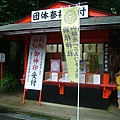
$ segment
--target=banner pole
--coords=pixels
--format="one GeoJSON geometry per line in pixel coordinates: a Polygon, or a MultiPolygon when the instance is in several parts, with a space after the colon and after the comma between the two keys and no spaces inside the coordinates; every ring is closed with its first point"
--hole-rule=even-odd
{"type": "MultiPolygon", "coordinates": [[[[77,97],[78,95],[77,104],[77,120],[80,120],[80,106],[79,108],[80,104],[80,101],[79,103],[80,99],[80,86],[79,82],[80,74],[80,17],[79,20],[78,27],[79,25],[78,30],[78,93],[77,97]]],[[[78,10],[79,12],[80,6],[80,1],[78,4],[78,10]]],[[[78,13],[78,14],[79,14],[80,13],[78,13]]]]}

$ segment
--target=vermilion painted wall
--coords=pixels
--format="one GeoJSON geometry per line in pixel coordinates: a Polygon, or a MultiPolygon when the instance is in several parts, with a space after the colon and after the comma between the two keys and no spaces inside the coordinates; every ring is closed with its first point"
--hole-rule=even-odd
{"type": "MultiPolygon", "coordinates": [[[[90,42],[105,42],[109,41],[108,36],[108,31],[106,30],[100,30],[102,31],[98,30],[90,30],[92,31],[88,30],[90,31],[82,31],[80,35],[81,42],[87,43],[90,42]]],[[[59,32],[56,32],[52,33],[47,33],[47,43],[62,43],[63,42],[62,38],[62,34],[59,32]]]]}
{"type": "MultiPolygon", "coordinates": [[[[108,31],[103,30],[101,31],[95,30],[97,31],[93,30],[88,30],[90,31],[82,31],[80,36],[81,40],[81,42],[104,42],[108,41],[108,31]]],[[[64,42],[62,40],[62,36],[60,32],[55,32],[53,33],[47,33],[47,38],[48,36],[47,41],[47,43],[60,43],[64,42]]],[[[49,9],[60,8],[61,6],[64,7],[70,5],[75,5],[71,3],[58,1],[58,2],[55,3],[43,9],[49,9]]],[[[88,11],[89,16],[94,16],[92,17],[101,16],[110,16],[113,15],[105,12],[102,12],[97,10],[91,9],[89,9],[89,13],[88,11]]],[[[17,23],[22,23],[31,22],[31,16],[32,15],[28,16],[16,22],[17,23]]]]}
{"type": "MultiPolygon", "coordinates": [[[[91,30],[87,31],[81,31],[80,34],[80,40],[82,43],[97,42],[105,42],[109,41],[108,31],[106,30],[91,30]]],[[[48,44],[53,43],[51,44],[55,43],[53,44],[62,43],[63,43],[62,36],[61,32],[49,32],[51,33],[46,33],[47,35],[47,42],[48,44]]],[[[24,36],[25,37],[24,35],[16,35],[14,36],[10,35],[12,36],[6,36],[6,39],[14,40],[18,41],[16,40],[20,41],[24,41],[25,40],[24,36]]],[[[30,39],[30,35],[28,34],[27,33],[26,37],[29,38],[29,40],[26,42],[30,43],[30,39]]]]}

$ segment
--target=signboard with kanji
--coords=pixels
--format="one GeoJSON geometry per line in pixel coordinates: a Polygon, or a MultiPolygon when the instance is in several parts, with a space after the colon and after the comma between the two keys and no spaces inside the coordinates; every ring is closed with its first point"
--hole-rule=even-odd
{"type": "Polygon", "coordinates": [[[29,54],[27,69],[26,75],[25,86],[26,89],[41,90],[42,88],[43,74],[44,70],[45,56],[46,48],[45,50],[46,44],[46,35],[33,35],[31,38],[31,40],[29,54]]]}
{"type": "Polygon", "coordinates": [[[108,43],[104,43],[104,73],[108,73],[108,69],[109,63],[108,64],[109,52],[109,44],[108,43]]]}
{"type": "Polygon", "coordinates": [[[0,62],[5,62],[5,54],[4,53],[0,53],[0,62]]]}
{"type": "MultiPolygon", "coordinates": [[[[57,20],[61,20],[62,16],[61,12],[62,8],[57,8],[55,9],[50,9],[44,10],[32,11],[31,17],[31,21],[34,22],[44,21],[57,20]]],[[[83,18],[88,17],[88,5],[84,5],[80,6],[78,10],[79,10],[79,18],[83,18]]]]}

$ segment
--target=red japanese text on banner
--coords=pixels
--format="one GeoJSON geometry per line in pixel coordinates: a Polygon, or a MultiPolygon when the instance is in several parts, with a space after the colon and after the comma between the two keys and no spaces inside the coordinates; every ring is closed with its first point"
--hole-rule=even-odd
{"type": "Polygon", "coordinates": [[[25,86],[26,89],[41,90],[42,88],[43,77],[44,67],[45,60],[46,46],[46,40],[47,36],[45,35],[33,35],[31,38],[30,48],[29,53],[28,62],[26,75],[25,86]]]}

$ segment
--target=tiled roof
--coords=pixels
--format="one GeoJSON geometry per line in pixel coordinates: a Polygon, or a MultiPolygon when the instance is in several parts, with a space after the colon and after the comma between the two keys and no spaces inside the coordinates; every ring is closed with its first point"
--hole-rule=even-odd
{"type": "MultiPolygon", "coordinates": [[[[47,32],[51,32],[60,31],[61,27],[61,21],[59,20],[54,21],[35,22],[25,23],[15,24],[11,24],[3,26],[0,27],[0,34],[17,34],[34,33],[47,32]]],[[[109,29],[115,27],[120,27],[119,24],[120,26],[120,16],[108,16],[104,17],[91,17],[83,19],[80,19],[80,22],[81,30],[85,30],[102,29],[109,29]]]]}

